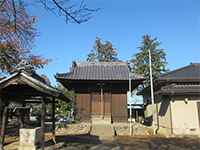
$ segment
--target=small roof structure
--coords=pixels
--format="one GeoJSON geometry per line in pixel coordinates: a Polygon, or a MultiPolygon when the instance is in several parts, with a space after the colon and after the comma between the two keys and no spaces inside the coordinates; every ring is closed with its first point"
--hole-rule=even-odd
{"type": "MultiPolygon", "coordinates": [[[[122,80],[129,80],[129,69],[127,63],[123,62],[85,62],[81,63],[77,62],[74,62],[71,71],[68,73],[64,73],[56,74],[56,78],[59,80],[65,79],[66,80],[122,80]]],[[[143,76],[132,74],[131,79],[134,80],[142,80],[144,79],[143,76]]]]}
{"type": "MultiPolygon", "coordinates": [[[[8,113],[9,103],[11,102],[15,102],[19,104],[26,105],[26,103],[40,103],[42,104],[41,115],[41,130],[42,142],[41,149],[44,150],[45,144],[44,136],[45,130],[45,125],[46,107],[46,103],[52,103],[52,127],[53,139],[55,139],[55,98],[59,98],[66,101],[70,100],[66,97],[65,97],[63,93],[57,89],[51,86],[45,82],[45,79],[38,75],[33,71],[27,72],[23,70],[18,70],[18,71],[14,73],[6,78],[0,80],[0,104],[1,110],[3,109],[2,119],[1,134],[0,149],[3,149],[4,142],[8,117],[8,113]]],[[[23,113],[21,113],[19,118],[20,122],[20,127],[23,127],[24,121],[23,113]]],[[[25,107],[14,107],[20,109],[25,109],[25,107]]]]}
{"type": "Polygon", "coordinates": [[[0,81],[4,79],[6,77],[0,77],[0,81]]]}
{"type": "Polygon", "coordinates": [[[12,99],[14,101],[22,98],[26,99],[28,98],[29,99],[32,97],[44,96],[49,97],[47,96],[58,98],[62,98],[67,100],[67,99],[63,94],[62,92],[55,88],[50,85],[46,84],[44,79],[35,73],[31,74],[24,71],[19,71],[15,73],[14,73],[8,77],[1,80],[0,81],[0,90],[2,97],[2,99],[8,100],[12,99]]]}
{"type": "MultiPolygon", "coordinates": [[[[164,95],[200,95],[200,63],[191,63],[190,65],[180,68],[162,75],[156,80],[155,79],[155,84],[154,89],[155,87],[155,94],[164,95]]],[[[144,95],[150,92],[150,88],[148,87],[142,91],[138,93],[144,95]]]]}

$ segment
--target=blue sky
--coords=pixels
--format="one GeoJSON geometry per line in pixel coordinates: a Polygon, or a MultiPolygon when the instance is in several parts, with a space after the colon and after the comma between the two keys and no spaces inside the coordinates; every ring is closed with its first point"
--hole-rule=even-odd
{"type": "Polygon", "coordinates": [[[69,69],[73,60],[84,60],[92,48],[95,40],[97,36],[105,40],[111,41],[116,49],[118,50],[119,58],[125,61],[130,59],[132,55],[138,52],[137,48],[140,44],[141,38],[144,34],[149,34],[153,37],[157,37],[162,43],[161,47],[165,49],[167,54],[168,67],[170,70],[187,65],[192,62],[200,62],[200,0],[120,0],[85,0],[89,7],[96,8],[101,8],[101,10],[95,14],[93,18],[87,22],[81,25],[75,24],[66,24],[64,18],[58,16],[50,13],[39,7],[31,7],[30,10],[33,15],[38,17],[38,21],[36,27],[38,31],[38,36],[34,45],[33,52],[48,58],[52,59],[48,66],[38,72],[48,75],[52,83],[55,84],[54,75],[58,72],[67,72],[69,69]]]}

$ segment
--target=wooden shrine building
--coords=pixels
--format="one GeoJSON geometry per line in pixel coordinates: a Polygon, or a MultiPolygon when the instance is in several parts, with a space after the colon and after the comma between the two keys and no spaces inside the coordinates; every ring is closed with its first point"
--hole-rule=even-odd
{"type": "MultiPolygon", "coordinates": [[[[86,62],[82,63],[74,62],[71,69],[69,73],[60,73],[56,75],[56,79],[66,87],[67,89],[75,91],[76,95],[75,100],[75,116],[77,120],[84,121],[90,121],[94,122],[101,121],[99,122],[105,121],[110,123],[113,122],[120,122],[128,120],[127,105],[127,92],[129,89],[129,69],[127,63],[121,62],[86,62]]],[[[130,76],[131,81],[132,89],[134,89],[143,82],[144,78],[138,75],[130,76]]]]}
{"type": "MultiPolygon", "coordinates": [[[[10,105],[9,104],[13,102],[19,105],[21,105],[21,109],[25,107],[27,103],[35,103],[40,104],[42,105],[41,114],[41,127],[42,137],[41,146],[43,150],[44,148],[44,140],[45,124],[46,104],[51,102],[52,106],[52,131],[54,139],[55,139],[55,98],[59,98],[63,99],[68,100],[62,93],[62,92],[54,88],[47,84],[43,78],[35,73],[36,72],[29,72],[29,73],[22,70],[20,70],[1,80],[0,81],[0,98],[1,126],[1,134],[0,149],[3,149],[4,140],[6,127],[8,122],[8,116],[9,110],[10,105]]],[[[24,124],[23,117],[24,114],[22,112],[20,119],[20,128],[24,127],[23,122],[24,124]]]]}

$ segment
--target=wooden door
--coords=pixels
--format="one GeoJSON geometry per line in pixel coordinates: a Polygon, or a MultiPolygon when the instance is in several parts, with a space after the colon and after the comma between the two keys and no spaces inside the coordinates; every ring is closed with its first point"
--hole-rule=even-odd
{"type": "Polygon", "coordinates": [[[110,117],[111,115],[111,93],[104,93],[102,98],[101,99],[101,94],[99,93],[93,93],[92,96],[92,110],[91,108],[92,112],[92,115],[97,117],[98,116],[105,117],[103,116],[110,117]]]}
{"type": "Polygon", "coordinates": [[[104,93],[104,97],[102,98],[104,98],[103,103],[104,101],[104,116],[106,117],[110,117],[111,115],[111,101],[112,97],[111,93],[104,93]]]}
{"type": "Polygon", "coordinates": [[[121,94],[122,93],[118,94],[112,94],[112,118],[113,122],[123,122],[128,120],[127,104],[127,95],[125,94],[121,94]]]}
{"type": "Polygon", "coordinates": [[[92,93],[92,98],[91,102],[92,100],[91,113],[92,115],[98,117],[96,116],[101,116],[101,97],[100,93],[92,93]]]}

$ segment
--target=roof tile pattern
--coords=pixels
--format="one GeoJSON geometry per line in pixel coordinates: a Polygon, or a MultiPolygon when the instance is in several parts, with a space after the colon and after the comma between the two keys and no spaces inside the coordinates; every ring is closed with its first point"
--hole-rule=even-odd
{"type": "Polygon", "coordinates": [[[195,79],[199,78],[200,80],[200,63],[191,63],[190,65],[183,67],[179,69],[177,69],[168,73],[164,74],[159,78],[161,79],[172,79],[176,78],[177,79],[195,79]]]}
{"type": "MultiPolygon", "coordinates": [[[[59,79],[64,78],[62,79],[81,80],[128,80],[129,78],[129,69],[127,64],[123,62],[96,62],[92,63],[86,62],[84,63],[75,63],[71,71],[72,72],[67,73],[59,74],[56,75],[56,78],[59,79]]],[[[143,77],[139,75],[134,75],[131,75],[132,80],[144,79],[143,78],[143,77]]]]}
{"type": "Polygon", "coordinates": [[[200,95],[200,85],[198,84],[169,84],[171,85],[163,86],[158,92],[157,90],[156,94],[171,95],[187,94],[194,94],[198,95],[196,94],[200,95]]]}

